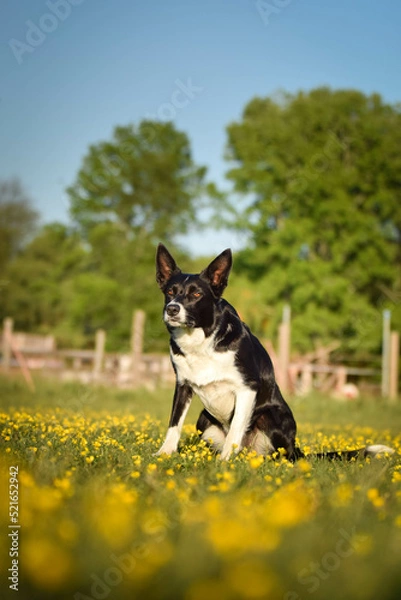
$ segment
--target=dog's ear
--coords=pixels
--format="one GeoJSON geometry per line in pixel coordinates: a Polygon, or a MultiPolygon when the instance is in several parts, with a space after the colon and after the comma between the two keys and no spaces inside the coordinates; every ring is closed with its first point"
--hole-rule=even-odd
{"type": "Polygon", "coordinates": [[[164,245],[160,243],[157,248],[156,263],[156,280],[160,288],[163,289],[168,281],[172,276],[181,272],[179,268],[178,268],[174,259],[164,245]]]}
{"type": "Polygon", "coordinates": [[[216,296],[221,296],[228,282],[228,278],[232,264],[232,254],[230,249],[226,249],[212,261],[206,269],[200,273],[200,277],[207,280],[216,296]]]}

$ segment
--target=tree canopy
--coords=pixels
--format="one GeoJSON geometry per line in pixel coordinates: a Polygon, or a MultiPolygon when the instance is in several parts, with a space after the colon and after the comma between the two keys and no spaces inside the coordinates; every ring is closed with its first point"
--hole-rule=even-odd
{"type": "Polygon", "coordinates": [[[154,255],[158,240],[168,244],[184,269],[199,271],[210,257],[192,261],[174,245],[175,237],[196,225],[200,205],[217,206],[219,218],[211,222],[233,226],[246,234],[248,243],[235,257],[235,267],[226,294],[258,336],[275,339],[283,303],[292,305],[292,348],[300,353],[339,339],[342,350],[359,357],[381,349],[381,309],[391,307],[393,327],[401,331],[401,108],[385,103],[378,94],[366,95],[358,91],[322,89],[250,100],[240,119],[228,126],[226,155],[233,192],[226,199],[206,178],[206,168],[194,163],[189,138],[171,123],[144,121],[138,124],[116,127],[111,138],[90,147],[69,190],[72,225],[48,224],[32,239],[36,216],[19,184],[7,182],[0,186],[0,269],[2,266],[0,317],[14,316],[17,328],[34,331],[54,331],[63,345],[92,345],[96,328],[107,329],[109,350],[128,348],[132,310],[142,307],[147,313],[145,351],[166,349],[167,340],[161,318],[161,301],[154,282],[154,255]]]}
{"type": "Polygon", "coordinates": [[[99,143],[90,147],[74,184],[67,190],[71,201],[71,216],[86,237],[100,223],[115,223],[128,237],[152,235],[169,241],[178,233],[183,233],[196,219],[196,208],[204,191],[206,168],[194,164],[187,135],[177,130],[172,123],[142,121],[138,126],[132,125],[116,127],[111,140],[99,143]]]}
{"type": "Polygon", "coordinates": [[[16,179],[0,182],[0,274],[7,263],[18,254],[35,230],[37,225],[39,215],[34,209],[31,201],[24,190],[21,183],[16,179]]]}
{"type": "MultiPolygon", "coordinates": [[[[8,254],[0,312],[0,316],[14,315],[17,329],[55,332],[63,345],[83,345],[92,343],[96,329],[103,328],[108,331],[108,348],[121,350],[129,347],[132,312],[137,307],[147,312],[145,350],[167,349],[167,342],[161,317],[160,297],[155,283],[154,262],[156,243],[162,240],[174,248],[174,237],[196,223],[198,208],[211,188],[205,184],[206,168],[196,165],[191,156],[191,148],[187,135],[177,130],[172,123],[143,121],[137,125],[116,127],[111,139],[90,147],[83,161],[75,182],[68,190],[71,203],[72,225],[51,224],[45,226],[31,242],[19,248],[14,257],[8,254]]],[[[14,213],[18,214],[21,205],[13,203],[14,213]]]]}
{"type": "Polygon", "coordinates": [[[366,334],[366,327],[386,300],[389,290],[399,289],[401,250],[401,107],[385,104],[378,94],[367,96],[357,91],[320,88],[307,93],[285,94],[278,98],[255,98],[245,108],[241,120],[228,126],[227,158],[233,163],[227,175],[237,193],[245,197],[244,208],[238,210],[235,226],[249,233],[249,244],[239,257],[238,267],[263,289],[265,301],[274,307],[289,301],[293,308],[294,342],[302,351],[337,337],[349,348],[360,347],[377,348],[380,338],[380,326],[374,336],[366,334]]]}

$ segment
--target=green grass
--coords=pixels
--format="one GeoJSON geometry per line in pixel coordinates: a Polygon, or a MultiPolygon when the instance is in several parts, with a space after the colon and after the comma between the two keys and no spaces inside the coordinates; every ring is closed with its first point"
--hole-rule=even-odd
{"type": "Polygon", "coordinates": [[[193,427],[201,406],[196,398],[187,417],[179,452],[171,457],[154,457],[167,428],[172,396],[172,389],[124,391],[37,379],[35,395],[28,390],[19,378],[0,379],[0,443],[2,480],[0,490],[0,563],[9,568],[8,501],[9,466],[18,466],[20,520],[19,557],[19,596],[25,600],[109,598],[118,600],[137,598],[201,600],[281,599],[388,600],[399,597],[401,590],[401,408],[368,398],[343,404],[324,395],[289,399],[297,420],[300,447],[311,452],[355,447],[373,442],[384,442],[398,449],[394,456],[349,463],[321,461],[311,458],[294,465],[281,458],[267,459],[245,452],[223,464],[199,439],[193,427]]]}

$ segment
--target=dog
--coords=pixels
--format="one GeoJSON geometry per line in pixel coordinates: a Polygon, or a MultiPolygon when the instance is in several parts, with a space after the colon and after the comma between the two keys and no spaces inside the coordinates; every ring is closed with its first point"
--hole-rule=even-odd
{"type": "MultiPolygon", "coordinates": [[[[169,455],[177,451],[183,424],[194,393],[198,395],[204,407],[198,419],[196,427],[202,438],[218,452],[222,460],[227,460],[241,451],[245,447],[253,450],[262,455],[270,455],[283,448],[288,459],[293,461],[304,456],[296,444],[296,424],[292,411],[282,395],[276,381],[272,362],[266,350],[241,319],[234,307],[222,298],[232,265],[232,254],[230,249],[223,250],[200,274],[188,274],[182,272],[165,246],[159,243],[156,256],[156,280],[165,297],[163,319],[170,336],[170,355],[176,378],[172,410],[166,437],[157,455],[165,454],[169,455]]],[[[392,449],[381,444],[347,452],[329,452],[316,456],[332,458],[350,458],[360,456],[374,456],[380,453],[393,453],[392,449]]]]}

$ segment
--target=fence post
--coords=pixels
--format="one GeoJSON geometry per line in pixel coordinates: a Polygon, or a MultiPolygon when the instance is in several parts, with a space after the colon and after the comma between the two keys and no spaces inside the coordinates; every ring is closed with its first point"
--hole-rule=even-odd
{"type": "Polygon", "coordinates": [[[13,318],[5,318],[3,324],[3,348],[2,352],[3,356],[3,367],[5,371],[9,370],[11,366],[12,346],[13,322],[13,318]]]}
{"type": "Polygon", "coordinates": [[[95,352],[93,370],[93,378],[98,379],[102,372],[104,357],[105,344],[106,338],[106,334],[104,330],[100,329],[96,331],[95,346],[95,352]]]}
{"type": "Polygon", "coordinates": [[[336,371],[336,379],[337,377],[336,386],[336,390],[339,394],[343,394],[343,389],[347,382],[347,368],[343,366],[339,366],[336,371]]]}
{"type": "Polygon", "coordinates": [[[289,373],[290,351],[290,347],[291,325],[290,321],[291,317],[291,309],[289,305],[284,305],[283,312],[282,322],[279,327],[279,358],[281,377],[280,386],[283,392],[287,392],[289,385],[289,373]]]}
{"type": "Polygon", "coordinates": [[[381,393],[383,397],[389,397],[389,383],[390,361],[390,334],[391,312],[390,310],[383,310],[383,322],[382,355],[382,372],[381,393]]]}
{"type": "Polygon", "coordinates": [[[392,403],[396,403],[398,396],[398,378],[399,356],[400,348],[399,337],[399,333],[392,331],[390,338],[390,365],[389,398],[392,403]]]}
{"type": "Polygon", "coordinates": [[[131,347],[132,365],[132,369],[134,384],[138,382],[140,377],[140,369],[143,350],[144,328],[146,316],[144,310],[135,310],[133,314],[132,326],[131,347]]]}
{"type": "Polygon", "coordinates": [[[305,364],[302,369],[301,378],[301,393],[302,395],[306,395],[310,393],[312,391],[313,387],[313,379],[312,366],[309,364],[305,364]]]}

